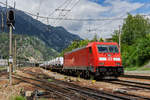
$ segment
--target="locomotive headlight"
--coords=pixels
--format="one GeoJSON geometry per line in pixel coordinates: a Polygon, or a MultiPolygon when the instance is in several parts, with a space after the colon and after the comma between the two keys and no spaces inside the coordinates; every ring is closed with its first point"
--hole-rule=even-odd
{"type": "Polygon", "coordinates": [[[100,66],[101,64],[101,66],[105,64],[103,63],[99,63],[100,66]]]}
{"type": "Polygon", "coordinates": [[[99,61],[106,61],[106,57],[99,57],[99,61]]]}
{"type": "Polygon", "coordinates": [[[115,64],[119,66],[120,64],[121,63],[117,63],[115,64]]]}
{"type": "Polygon", "coordinates": [[[114,61],[120,61],[120,58],[113,58],[114,61]]]}

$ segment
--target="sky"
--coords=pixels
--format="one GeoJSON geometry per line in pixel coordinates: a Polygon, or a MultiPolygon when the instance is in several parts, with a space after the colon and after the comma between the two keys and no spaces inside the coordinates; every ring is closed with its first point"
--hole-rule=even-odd
{"type": "MultiPolygon", "coordinates": [[[[39,15],[47,17],[56,18],[66,18],[85,19],[106,19],[121,18],[125,18],[127,17],[127,13],[130,13],[134,15],[139,14],[150,14],[150,0],[8,0],[8,5],[13,5],[13,2],[16,1],[16,8],[22,10],[35,14],[39,13],[39,15]],[[64,11],[61,10],[64,9],[64,11]]],[[[49,19],[51,20],[41,19],[37,19],[39,20],[46,24],[48,24],[54,26],[62,26],[67,29],[71,33],[79,35],[82,38],[87,39],[85,38],[92,39],[95,34],[100,38],[100,37],[105,38],[109,38],[113,34],[114,30],[118,30],[120,25],[122,26],[124,20],[123,19],[119,20],[111,20],[91,21],[77,21],[55,20],[49,19]]],[[[0,0],[0,2],[4,2],[7,0],[0,0]]]]}

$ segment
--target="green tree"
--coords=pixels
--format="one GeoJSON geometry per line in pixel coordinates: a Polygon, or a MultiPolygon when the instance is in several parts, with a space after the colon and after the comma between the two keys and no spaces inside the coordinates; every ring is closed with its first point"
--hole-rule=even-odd
{"type": "MultiPolygon", "coordinates": [[[[133,16],[130,14],[128,14],[128,16],[125,20],[125,21],[121,30],[122,34],[121,35],[122,45],[121,46],[121,50],[123,65],[125,67],[141,66],[147,63],[150,59],[150,27],[150,20],[143,17],[144,16],[139,15],[133,16]]],[[[117,30],[115,30],[113,36],[112,34],[112,38],[114,42],[118,42],[119,40],[118,35],[119,37],[119,31],[117,30]]]]}
{"type": "Polygon", "coordinates": [[[98,37],[96,33],[91,41],[94,42],[96,42],[98,39],[98,37]]]}
{"type": "Polygon", "coordinates": [[[133,16],[130,14],[129,13],[127,18],[126,18],[122,28],[122,42],[127,44],[130,45],[134,44],[137,39],[142,37],[146,37],[146,35],[150,30],[150,25],[149,20],[144,18],[143,16],[139,15],[133,16]]]}
{"type": "Polygon", "coordinates": [[[136,47],[137,51],[137,60],[136,65],[140,66],[141,65],[146,62],[150,59],[150,38],[148,37],[144,38],[142,38],[137,40],[136,43],[136,45],[137,49],[136,47]]]}
{"type": "Polygon", "coordinates": [[[117,30],[116,29],[112,35],[112,40],[115,42],[119,43],[119,31],[117,30]]]}
{"type": "Polygon", "coordinates": [[[104,42],[103,38],[101,38],[100,37],[99,42],[104,42]]]}

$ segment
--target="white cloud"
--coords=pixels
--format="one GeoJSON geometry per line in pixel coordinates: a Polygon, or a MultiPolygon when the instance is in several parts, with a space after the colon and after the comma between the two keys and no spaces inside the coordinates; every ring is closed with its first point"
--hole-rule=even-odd
{"type": "MultiPolygon", "coordinates": [[[[123,0],[125,1],[119,0],[105,0],[104,4],[105,3],[109,4],[108,6],[104,6],[100,4],[95,3],[88,0],[80,0],[80,1],[73,10],[69,12],[66,16],[68,18],[90,18],[94,19],[99,18],[111,18],[122,17],[126,17],[126,13],[129,12],[133,11],[143,6],[145,4],[139,3],[133,3],[123,0]]],[[[64,27],[69,31],[73,33],[77,34],[83,38],[90,38],[90,39],[96,34],[100,35],[98,36],[101,37],[110,37],[113,32],[114,29],[117,29],[120,24],[124,21],[120,20],[108,21],[90,22],[71,21],[62,21],[48,20],[50,21],[50,25],[58,26],[60,25],[64,27]],[[89,26],[92,31],[88,32],[89,26]]],[[[16,0],[16,8],[19,9],[34,13],[35,14],[40,11],[40,15],[44,16],[48,16],[51,13],[59,6],[64,2],[67,0],[16,0]]],[[[72,0],[70,3],[69,0],[67,2],[62,8],[68,9],[72,7],[78,0],[72,0]]],[[[52,17],[63,17],[57,15],[64,15],[67,13],[65,12],[60,14],[60,11],[58,11],[51,16],[52,17]]],[[[9,4],[13,5],[12,4],[14,0],[9,0],[9,4]]],[[[2,2],[4,2],[4,0],[0,0],[2,2]]],[[[42,20],[45,21],[47,20],[42,20]]]]}
{"type": "Polygon", "coordinates": [[[143,5],[144,4],[136,3],[130,3],[126,1],[116,0],[106,0],[105,3],[108,3],[112,5],[110,6],[111,12],[110,13],[117,15],[117,14],[129,12],[137,9],[138,8],[142,7],[143,5]]]}

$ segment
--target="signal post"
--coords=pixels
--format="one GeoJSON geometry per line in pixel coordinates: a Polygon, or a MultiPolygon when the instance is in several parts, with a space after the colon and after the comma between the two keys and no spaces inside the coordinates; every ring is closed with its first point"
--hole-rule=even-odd
{"type": "Polygon", "coordinates": [[[15,21],[14,9],[13,11],[13,9],[9,9],[7,13],[7,25],[9,28],[9,81],[11,86],[12,84],[12,73],[13,63],[12,50],[12,33],[15,21]]]}

